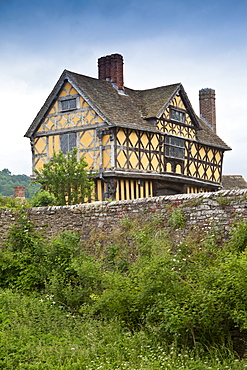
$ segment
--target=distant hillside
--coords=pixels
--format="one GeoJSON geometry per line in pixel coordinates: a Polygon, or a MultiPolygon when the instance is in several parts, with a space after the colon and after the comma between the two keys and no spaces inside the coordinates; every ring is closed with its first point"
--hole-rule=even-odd
{"type": "Polygon", "coordinates": [[[26,198],[30,198],[38,189],[39,185],[31,183],[30,178],[30,177],[24,174],[20,175],[12,175],[10,171],[6,168],[1,171],[0,172],[0,196],[13,196],[14,194],[14,187],[17,186],[25,186],[26,188],[26,198]]]}

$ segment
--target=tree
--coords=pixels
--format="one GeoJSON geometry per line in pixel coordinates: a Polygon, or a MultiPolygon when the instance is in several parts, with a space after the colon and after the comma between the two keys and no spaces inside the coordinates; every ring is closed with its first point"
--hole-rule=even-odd
{"type": "Polygon", "coordinates": [[[55,153],[51,161],[44,164],[43,168],[39,171],[35,169],[36,178],[35,182],[38,183],[52,194],[54,195],[57,205],[76,204],[91,201],[91,199],[94,183],[90,179],[87,170],[86,171],[87,164],[83,156],[78,161],[77,155],[78,149],[74,147],[72,151],[65,154],[61,151],[57,154],[55,153]]]}

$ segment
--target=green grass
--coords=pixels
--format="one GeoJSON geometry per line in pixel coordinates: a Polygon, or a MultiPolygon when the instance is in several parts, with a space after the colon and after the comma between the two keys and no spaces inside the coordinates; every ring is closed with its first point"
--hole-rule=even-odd
{"type": "Polygon", "coordinates": [[[132,333],[125,329],[116,321],[104,322],[92,319],[86,320],[78,316],[74,316],[58,303],[53,301],[52,296],[38,297],[28,297],[8,290],[0,291],[0,325],[0,369],[11,370],[26,369],[79,370],[83,369],[92,370],[100,369],[105,370],[126,369],[130,370],[145,369],[175,369],[214,370],[233,369],[237,370],[247,368],[247,360],[238,360],[231,354],[219,348],[206,355],[201,355],[186,351],[178,351],[176,345],[169,345],[157,342],[155,336],[142,330],[132,333]]]}

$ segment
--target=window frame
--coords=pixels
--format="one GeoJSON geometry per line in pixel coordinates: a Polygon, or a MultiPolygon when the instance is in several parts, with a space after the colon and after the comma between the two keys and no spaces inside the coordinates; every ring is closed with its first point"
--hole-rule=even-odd
{"type": "Polygon", "coordinates": [[[59,135],[60,145],[60,151],[61,151],[65,154],[71,151],[75,147],[77,147],[77,133],[75,132],[72,132],[68,133],[64,133],[59,135]],[[61,140],[64,140],[66,136],[67,140],[67,142],[66,144],[63,142],[62,144],[61,140]],[[65,144],[66,145],[68,150],[64,150],[64,146],[65,144]],[[72,136],[73,140],[72,142],[71,138],[72,136]]]}
{"type": "Polygon", "coordinates": [[[59,104],[58,109],[59,107],[59,112],[66,112],[78,109],[79,107],[79,96],[72,95],[64,97],[58,99],[60,100],[58,102],[59,104]],[[71,108],[70,104],[68,104],[68,108],[64,108],[63,105],[65,102],[69,102],[71,101],[75,101],[74,107],[73,105],[71,108]]]}
{"type": "Polygon", "coordinates": [[[165,156],[169,158],[173,158],[181,160],[184,160],[185,158],[185,139],[181,137],[166,135],[165,138],[165,156]]]}
{"type": "Polygon", "coordinates": [[[186,119],[186,111],[185,111],[181,109],[176,108],[172,106],[171,108],[170,106],[170,119],[177,122],[181,123],[185,123],[186,119]],[[174,113],[182,117],[181,119],[179,118],[174,117],[173,114],[174,113]]]}

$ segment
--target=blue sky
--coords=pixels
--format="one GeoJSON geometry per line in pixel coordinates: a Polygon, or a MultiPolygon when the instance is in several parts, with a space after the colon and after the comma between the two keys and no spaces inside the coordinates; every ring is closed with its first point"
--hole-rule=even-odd
{"type": "Polygon", "coordinates": [[[198,93],[201,88],[209,87],[216,90],[217,133],[233,150],[225,154],[224,174],[242,174],[247,180],[247,167],[246,163],[247,149],[247,78],[246,74],[247,56],[247,0],[208,0],[207,2],[191,0],[100,0],[93,1],[75,0],[0,0],[0,97],[1,119],[0,152],[0,170],[7,168],[14,174],[31,174],[31,153],[29,140],[23,137],[63,70],[67,69],[97,78],[97,59],[102,56],[117,52],[124,56],[124,80],[126,86],[136,89],[142,89],[182,82],[196,113],[199,113],[198,93]]]}

